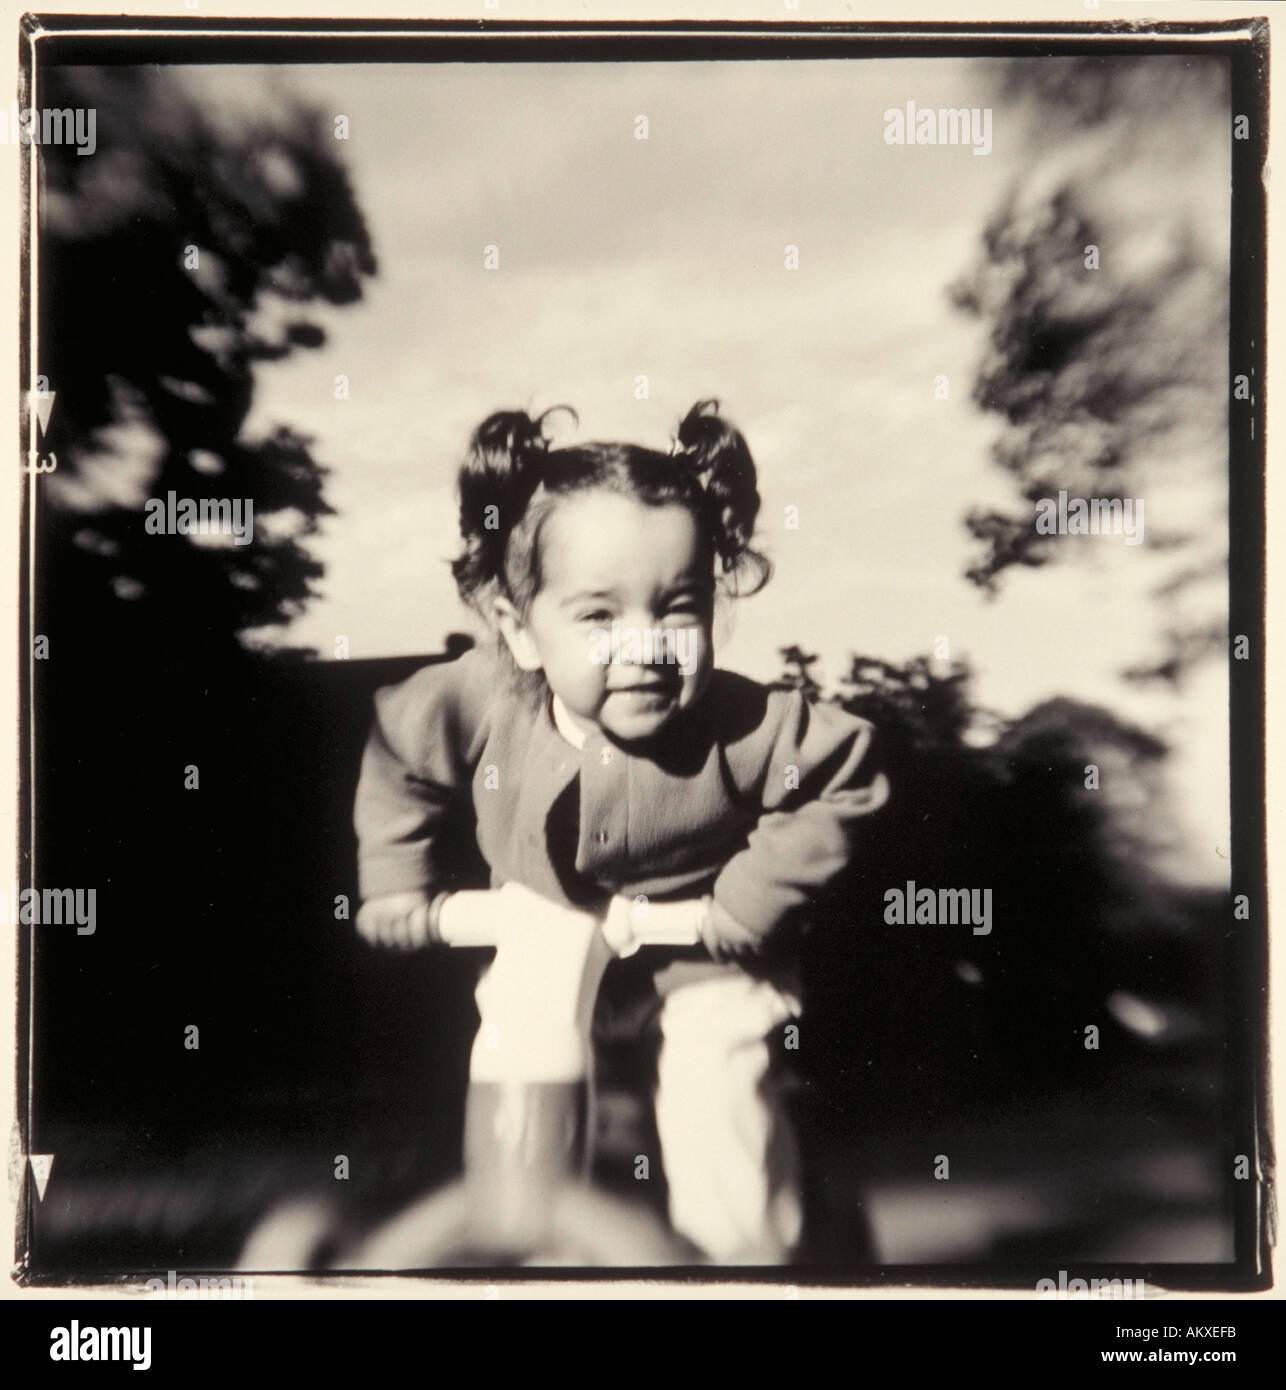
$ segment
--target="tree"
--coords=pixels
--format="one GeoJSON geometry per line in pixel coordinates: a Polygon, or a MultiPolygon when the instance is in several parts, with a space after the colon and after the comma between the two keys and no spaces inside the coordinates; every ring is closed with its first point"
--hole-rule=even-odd
{"type": "MultiPolygon", "coordinates": [[[[100,931],[114,944],[105,976],[87,974],[73,934],[43,940],[33,990],[43,1113],[80,1113],[88,1095],[111,1105],[139,1095],[177,1126],[190,1094],[177,1060],[141,1040],[178,992],[196,1017],[268,1016],[255,997],[277,986],[259,935],[258,971],[247,971],[237,932],[250,933],[286,857],[281,815],[263,786],[293,776],[296,801],[320,795],[287,757],[300,733],[293,709],[276,702],[270,666],[241,640],[246,630],[284,620],[305,604],[322,569],[305,545],[326,507],[323,470],[302,433],[283,422],[254,437],[246,431],[258,365],[324,342],[307,306],[352,304],[377,268],[365,224],[322,118],[294,104],[272,117],[220,125],[174,74],[154,68],[49,69],[41,73],[45,104],[96,110],[97,150],[85,158],[72,145],[39,147],[38,354],[30,367],[55,395],[41,453],[57,455],[57,469],[30,480],[36,522],[35,631],[50,638],[49,660],[34,661],[34,842],[42,880],[100,887],[100,931]],[[145,503],[169,495],[192,500],[240,499],[253,505],[251,538],[147,533],[145,503]],[[147,1055],[151,1071],[139,1092],[135,1059],[147,1055]]],[[[316,960],[300,949],[291,965],[296,986],[316,960]]]]}
{"type": "Polygon", "coordinates": [[[991,594],[1012,566],[1038,567],[1069,551],[1062,537],[1036,532],[1034,506],[1064,490],[1071,497],[1166,499],[1152,509],[1146,544],[1174,557],[1151,597],[1166,614],[1164,648],[1126,674],[1174,681],[1223,643],[1227,553],[1220,536],[1226,511],[1227,321],[1226,206],[1215,210],[1188,199],[1157,203],[1186,164],[1215,180],[1228,137],[1218,118],[1226,106],[1222,67],[1147,58],[1131,60],[1020,61],[1004,66],[1003,95],[1027,109],[1033,161],[984,228],[980,258],[949,290],[953,304],[988,324],[988,342],[974,382],[974,401],[1003,421],[993,458],[1012,478],[1020,509],[975,508],[965,522],[983,548],[966,577],[991,594]],[[1058,156],[1045,153],[1050,127],[1059,131],[1058,156]]]}
{"type": "Polygon", "coordinates": [[[775,684],[780,688],[801,691],[808,699],[816,699],[820,693],[821,688],[809,669],[820,659],[817,653],[808,654],[798,645],[793,644],[779,650],[786,670],[775,684]]]}
{"type": "Polygon", "coordinates": [[[45,448],[57,455],[57,471],[40,479],[39,599],[46,632],[66,613],[74,620],[77,648],[100,640],[117,652],[162,649],[177,663],[197,652],[227,654],[245,629],[284,621],[303,607],[321,570],[302,544],[329,510],[322,496],[324,470],[312,456],[309,440],[284,423],[255,439],[245,435],[257,364],[322,344],[325,334],[297,312],[308,303],[351,304],[376,266],[366,227],[320,115],[292,105],[279,117],[225,130],[189,97],[179,79],[157,68],[52,69],[45,95],[50,106],[95,108],[99,147],[91,158],[78,157],[75,146],[42,146],[38,372],[56,395],[45,448]],[[250,499],[253,538],[243,546],[226,537],[146,533],[143,505],[172,491],[178,499],[250,499]]]}
{"type": "MultiPolygon", "coordinates": [[[[1209,939],[1208,924],[1227,905],[1169,882],[1164,866],[1174,838],[1159,778],[1168,752],[1163,742],[1105,709],[1060,697],[1008,720],[973,704],[968,666],[917,657],[901,665],[855,655],[835,702],[875,726],[870,757],[889,780],[889,801],[862,824],[854,860],[839,881],[813,905],[814,928],[807,941],[811,1028],[827,1086],[880,1088],[880,1106],[904,1105],[912,1116],[929,1103],[951,1105],[972,1085],[983,1091],[1024,1076],[1042,1086],[1057,1069],[1081,1076],[1081,1023],[1110,1014],[1107,998],[1125,982],[1170,1039],[1172,1020],[1202,1018],[1207,1041],[1219,1025],[1209,984],[1221,947],[1209,939]],[[993,889],[997,916],[994,934],[891,927],[884,921],[884,894],[909,882],[932,887],[968,885],[993,889]],[[829,1058],[875,1057],[878,1070],[831,1077],[829,1058]],[[870,982],[888,980],[897,988],[871,991],[870,982]]],[[[783,685],[795,684],[814,658],[790,646],[783,685]]]]}

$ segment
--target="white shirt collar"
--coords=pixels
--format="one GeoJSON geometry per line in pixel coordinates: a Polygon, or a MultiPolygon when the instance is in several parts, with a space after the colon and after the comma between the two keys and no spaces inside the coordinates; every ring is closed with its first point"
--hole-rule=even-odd
{"type": "Polygon", "coordinates": [[[579,750],[583,748],[587,740],[587,735],[577,725],[559,697],[555,693],[552,697],[551,707],[553,720],[556,728],[563,738],[574,747],[579,750]]]}

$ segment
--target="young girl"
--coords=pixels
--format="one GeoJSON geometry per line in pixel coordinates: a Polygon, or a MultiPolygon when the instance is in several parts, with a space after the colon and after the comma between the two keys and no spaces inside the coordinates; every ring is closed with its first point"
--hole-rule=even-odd
{"type": "Polygon", "coordinates": [[[356,801],[362,933],[370,940],[405,948],[433,941],[443,900],[454,889],[469,887],[434,851],[449,825],[472,824],[494,888],[514,881],[560,904],[597,908],[613,896],[710,900],[698,948],[652,949],[638,956],[660,1001],[656,1112],[672,1225],[720,1264],[787,1260],[802,1229],[795,1147],[770,1086],[770,1050],[785,1046],[784,1027],[801,1009],[789,948],[791,919],[849,863],[859,822],[887,800],[887,781],[871,764],[869,723],[713,667],[712,631],[717,588],[761,587],[769,567],[750,544],[759,503],[755,468],[745,440],[705,400],[688,412],[669,454],[620,442],[550,448],[539,420],[516,411],[492,414],[475,432],[459,478],[462,554],[452,566],[460,594],[486,617],[499,640],[379,692],[356,801]]]}

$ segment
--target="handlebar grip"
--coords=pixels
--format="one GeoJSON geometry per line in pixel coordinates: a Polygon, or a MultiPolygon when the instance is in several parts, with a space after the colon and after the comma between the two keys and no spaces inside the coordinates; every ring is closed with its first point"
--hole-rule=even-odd
{"type": "Polygon", "coordinates": [[[618,896],[609,905],[603,927],[604,935],[617,955],[628,956],[642,946],[685,946],[701,944],[700,927],[708,910],[709,900],[704,898],[651,904],[645,899],[636,900],[618,896]]]}
{"type": "Polygon", "coordinates": [[[438,931],[444,944],[455,947],[483,947],[496,945],[502,932],[501,914],[497,912],[493,893],[489,890],[464,890],[450,893],[443,902],[438,913],[438,931]]]}

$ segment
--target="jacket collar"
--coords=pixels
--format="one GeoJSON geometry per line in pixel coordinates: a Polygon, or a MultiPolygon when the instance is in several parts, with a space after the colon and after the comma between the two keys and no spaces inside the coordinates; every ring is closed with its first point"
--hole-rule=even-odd
{"type": "Polygon", "coordinates": [[[554,724],[560,735],[577,750],[583,749],[588,737],[576,724],[563,703],[557,695],[551,695],[551,711],[554,724]]]}

